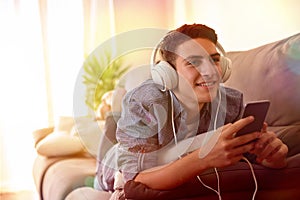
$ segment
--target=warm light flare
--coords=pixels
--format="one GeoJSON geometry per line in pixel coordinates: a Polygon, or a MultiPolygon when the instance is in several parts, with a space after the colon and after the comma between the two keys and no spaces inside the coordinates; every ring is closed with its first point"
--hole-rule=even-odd
{"type": "Polygon", "coordinates": [[[44,81],[44,71],[42,57],[42,50],[39,20],[38,5],[34,2],[20,2],[17,10],[13,3],[7,3],[5,7],[1,7],[1,17],[0,53],[1,57],[0,62],[1,69],[0,78],[1,104],[0,105],[0,119],[1,123],[0,130],[0,138],[3,144],[1,147],[1,171],[0,184],[1,190],[9,190],[16,189],[33,188],[33,180],[31,174],[33,160],[35,156],[33,141],[31,133],[34,128],[41,127],[47,125],[47,117],[44,81]]]}

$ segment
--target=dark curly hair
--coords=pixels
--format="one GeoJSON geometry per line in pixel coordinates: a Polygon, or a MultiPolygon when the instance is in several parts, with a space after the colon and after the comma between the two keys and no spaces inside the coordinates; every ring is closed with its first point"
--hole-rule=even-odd
{"type": "Polygon", "coordinates": [[[209,40],[216,44],[218,39],[214,29],[202,24],[184,24],[184,25],[176,29],[169,32],[162,40],[160,44],[160,54],[163,60],[167,61],[168,62],[175,68],[175,64],[176,56],[175,52],[178,46],[184,42],[191,39],[200,38],[204,38],[209,40]]]}

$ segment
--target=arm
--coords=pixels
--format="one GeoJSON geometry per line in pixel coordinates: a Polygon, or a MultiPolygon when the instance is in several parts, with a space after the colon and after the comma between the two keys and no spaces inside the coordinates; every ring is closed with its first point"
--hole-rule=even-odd
{"type": "Polygon", "coordinates": [[[164,190],[165,189],[170,189],[178,186],[186,182],[193,177],[200,174],[207,169],[214,167],[223,167],[231,165],[236,163],[243,157],[243,153],[247,152],[254,148],[254,144],[250,143],[245,145],[242,145],[252,140],[259,137],[261,135],[258,133],[249,134],[236,138],[233,137],[234,133],[250,122],[254,119],[250,117],[238,121],[233,124],[228,124],[220,128],[221,134],[217,142],[211,151],[206,157],[200,159],[199,156],[200,149],[194,151],[181,159],[175,161],[169,164],[155,170],[150,171],[141,172],[136,176],[135,181],[141,182],[151,188],[164,190]]]}

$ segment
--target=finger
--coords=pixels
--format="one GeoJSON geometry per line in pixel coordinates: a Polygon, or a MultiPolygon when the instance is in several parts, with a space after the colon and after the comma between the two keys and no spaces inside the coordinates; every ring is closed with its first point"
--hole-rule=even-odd
{"type": "Polygon", "coordinates": [[[234,154],[237,155],[241,155],[252,150],[254,147],[254,143],[247,143],[249,144],[241,145],[239,146],[234,149],[234,154]]]}
{"type": "Polygon", "coordinates": [[[288,152],[288,147],[284,144],[282,143],[278,149],[277,151],[277,149],[272,152],[273,153],[272,155],[267,157],[266,159],[268,162],[273,161],[280,159],[285,158],[288,152]]]}
{"type": "Polygon", "coordinates": [[[262,133],[267,132],[267,129],[268,125],[265,121],[263,124],[262,130],[261,128],[261,132],[264,132],[262,133]]]}
{"type": "Polygon", "coordinates": [[[224,132],[229,129],[230,125],[231,127],[232,125],[233,124],[229,123],[223,126],[218,128],[217,131],[220,132],[224,132]]]}
{"type": "Polygon", "coordinates": [[[256,143],[255,144],[255,140],[259,138],[260,136],[260,132],[253,132],[255,133],[250,133],[245,135],[239,136],[235,138],[233,138],[231,142],[232,142],[232,143],[235,147],[248,144],[248,143],[252,143],[252,149],[249,150],[253,150],[256,143]]]}
{"type": "Polygon", "coordinates": [[[274,149],[265,159],[269,162],[273,160],[274,159],[276,159],[278,151],[279,152],[281,148],[279,145],[278,148],[274,149]]]}
{"type": "Polygon", "coordinates": [[[224,134],[225,138],[229,138],[229,139],[234,137],[234,134],[245,126],[249,124],[254,121],[254,117],[252,116],[248,116],[250,117],[243,118],[237,121],[231,125],[228,129],[224,130],[224,134]]]}
{"type": "Polygon", "coordinates": [[[259,140],[256,143],[256,148],[261,150],[262,149],[270,143],[275,139],[277,138],[276,134],[272,132],[267,132],[263,134],[262,134],[260,138],[259,136],[259,140]]]}
{"type": "Polygon", "coordinates": [[[272,142],[268,143],[262,151],[257,155],[259,160],[264,160],[264,159],[272,157],[280,148],[282,143],[281,144],[280,140],[273,140],[272,142]]]}
{"type": "Polygon", "coordinates": [[[262,134],[258,139],[255,144],[255,148],[249,153],[257,154],[255,155],[260,155],[267,145],[273,141],[275,138],[276,140],[276,135],[271,132],[265,132],[267,133],[262,134]]]}

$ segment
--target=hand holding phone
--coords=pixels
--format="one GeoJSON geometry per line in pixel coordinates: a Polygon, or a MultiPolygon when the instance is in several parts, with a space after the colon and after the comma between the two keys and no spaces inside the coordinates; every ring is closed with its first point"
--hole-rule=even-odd
{"type": "Polygon", "coordinates": [[[241,129],[235,134],[235,137],[250,133],[254,132],[258,132],[261,131],[266,116],[270,105],[270,101],[268,100],[262,100],[260,101],[256,101],[250,102],[245,105],[244,111],[242,117],[243,118],[250,116],[252,116],[254,117],[254,121],[241,129]]]}

